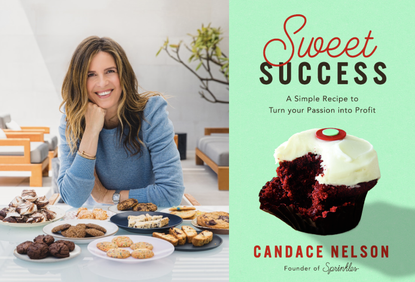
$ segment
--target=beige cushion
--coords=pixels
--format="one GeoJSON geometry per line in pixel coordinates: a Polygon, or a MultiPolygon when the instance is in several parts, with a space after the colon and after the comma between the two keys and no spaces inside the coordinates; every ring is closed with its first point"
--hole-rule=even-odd
{"type": "MultiPolygon", "coordinates": [[[[30,157],[31,163],[35,164],[36,163],[42,163],[48,155],[49,150],[47,144],[42,142],[31,142],[30,145],[30,157]]],[[[24,154],[24,147],[22,146],[0,146],[0,156],[23,156],[24,154]]]]}

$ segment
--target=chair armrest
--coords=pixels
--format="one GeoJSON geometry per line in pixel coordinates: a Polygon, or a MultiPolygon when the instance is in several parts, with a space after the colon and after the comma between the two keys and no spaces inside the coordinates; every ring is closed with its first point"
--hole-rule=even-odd
{"type": "Polygon", "coordinates": [[[42,132],[38,132],[20,131],[5,131],[5,133],[8,139],[24,139],[28,138],[31,142],[44,142],[44,133],[42,132]]]}
{"type": "Polygon", "coordinates": [[[213,133],[229,133],[229,128],[205,128],[205,135],[211,135],[213,133]]]}
{"type": "Polygon", "coordinates": [[[24,131],[40,131],[46,133],[44,134],[49,134],[50,132],[50,128],[48,127],[38,127],[32,126],[34,127],[22,127],[20,128],[24,131]]]}
{"type": "Polygon", "coordinates": [[[24,155],[22,156],[0,156],[0,163],[3,164],[25,163],[31,164],[30,155],[30,140],[28,139],[0,139],[0,149],[2,145],[3,146],[23,146],[24,148],[24,155]]]}

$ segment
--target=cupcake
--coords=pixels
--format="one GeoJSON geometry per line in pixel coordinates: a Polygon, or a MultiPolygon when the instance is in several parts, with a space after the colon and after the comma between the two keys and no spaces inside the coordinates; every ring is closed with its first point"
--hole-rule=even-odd
{"type": "Polygon", "coordinates": [[[333,128],[308,130],[295,134],[275,150],[274,158],[279,165],[276,171],[278,175],[264,185],[259,194],[261,209],[279,218],[296,230],[308,233],[323,235],[337,234],[348,231],[357,226],[360,220],[366,195],[369,190],[375,186],[380,176],[377,154],[372,145],[367,141],[347,134],[344,130],[333,128]]]}

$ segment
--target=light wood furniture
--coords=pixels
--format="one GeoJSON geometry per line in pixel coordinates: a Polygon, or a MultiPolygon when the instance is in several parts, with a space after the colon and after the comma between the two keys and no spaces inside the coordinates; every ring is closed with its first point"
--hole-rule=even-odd
{"type": "Polygon", "coordinates": [[[49,172],[49,157],[46,157],[41,163],[35,164],[31,164],[31,153],[30,142],[43,142],[43,132],[12,132],[5,130],[5,133],[8,139],[0,139],[0,146],[23,146],[24,150],[23,156],[0,156],[0,171],[31,171],[30,184],[31,187],[41,187],[43,183],[42,182],[42,176],[48,176],[49,172]]]}
{"type": "MultiPolygon", "coordinates": [[[[50,128],[48,127],[31,126],[29,127],[21,127],[21,131],[17,131],[8,129],[4,129],[2,130],[6,133],[11,132],[17,132],[15,133],[22,132],[43,132],[43,134],[49,134],[50,132],[50,128]]],[[[55,146],[57,147],[53,150],[49,151],[48,155],[49,159],[49,168],[51,171],[52,167],[52,159],[56,157],[58,157],[58,146],[55,146]]],[[[36,140],[32,140],[30,141],[34,141],[36,140]]],[[[42,141],[40,142],[45,142],[43,141],[42,141]]]]}
{"type": "MultiPolygon", "coordinates": [[[[217,174],[218,178],[218,189],[221,190],[229,190],[229,166],[219,166],[206,155],[198,148],[196,148],[196,165],[202,165],[205,163],[217,174]]],[[[205,128],[205,135],[210,135],[213,133],[229,133],[229,128],[205,128]]]]}

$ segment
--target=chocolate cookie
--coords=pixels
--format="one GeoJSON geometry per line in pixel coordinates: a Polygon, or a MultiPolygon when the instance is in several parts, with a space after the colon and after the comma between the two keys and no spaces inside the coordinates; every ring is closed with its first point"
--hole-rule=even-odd
{"type": "Polygon", "coordinates": [[[133,199],[131,198],[121,202],[117,205],[117,209],[121,211],[130,209],[134,207],[138,202],[136,199],[133,199]]]}
{"type": "Polygon", "coordinates": [[[229,213],[225,212],[210,212],[212,213],[207,213],[197,217],[197,221],[198,225],[211,228],[222,229],[229,229],[229,213]]]}
{"type": "Polygon", "coordinates": [[[157,206],[155,204],[151,203],[139,203],[133,207],[133,210],[136,211],[148,211],[153,212],[157,210],[157,206]]]}
{"type": "Polygon", "coordinates": [[[75,226],[78,227],[85,229],[87,228],[87,225],[82,223],[80,223],[75,226]]]}
{"type": "Polygon", "coordinates": [[[27,255],[28,255],[30,259],[42,259],[48,256],[49,252],[49,249],[47,244],[43,243],[34,243],[28,247],[27,250],[27,255]]]}
{"type": "Polygon", "coordinates": [[[92,228],[87,228],[89,229],[85,229],[86,234],[87,234],[94,237],[103,236],[105,235],[105,233],[99,230],[92,228]]]}
{"type": "Polygon", "coordinates": [[[65,243],[61,242],[57,243],[54,243],[49,246],[49,251],[51,255],[58,258],[63,258],[68,257],[70,256],[69,252],[70,253],[69,249],[65,243]]]}
{"type": "Polygon", "coordinates": [[[66,230],[61,232],[62,235],[66,237],[79,238],[84,238],[86,235],[85,229],[81,227],[73,226],[70,227],[70,228],[66,230]]]}
{"type": "Polygon", "coordinates": [[[107,232],[107,230],[101,226],[96,224],[89,223],[87,224],[86,225],[87,228],[91,228],[96,229],[105,233],[107,232]]]}
{"type": "Polygon", "coordinates": [[[68,248],[70,253],[71,252],[75,249],[75,244],[73,242],[65,240],[59,240],[54,243],[64,243],[68,248]]]}
{"type": "Polygon", "coordinates": [[[33,242],[31,241],[26,241],[22,243],[17,246],[16,249],[17,253],[22,254],[27,254],[27,250],[29,246],[33,244],[33,242]]]}
{"type": "Polygon", "coordinates": [[[69,224],[61,224],[63,225],[59,225],[53,228],[52,231],[54,233],[60,233],[58,232],[63,231],[71,227],[71,225],[69,224]]]}
{"type": "Polygon", "coordinates": [[[53,237],[49,235],[40,235],[38,236],[34,239],[35,244],[36,243],[44,243],[48,245],[48,246],[50,245],[55,241],[53,237]]]}

